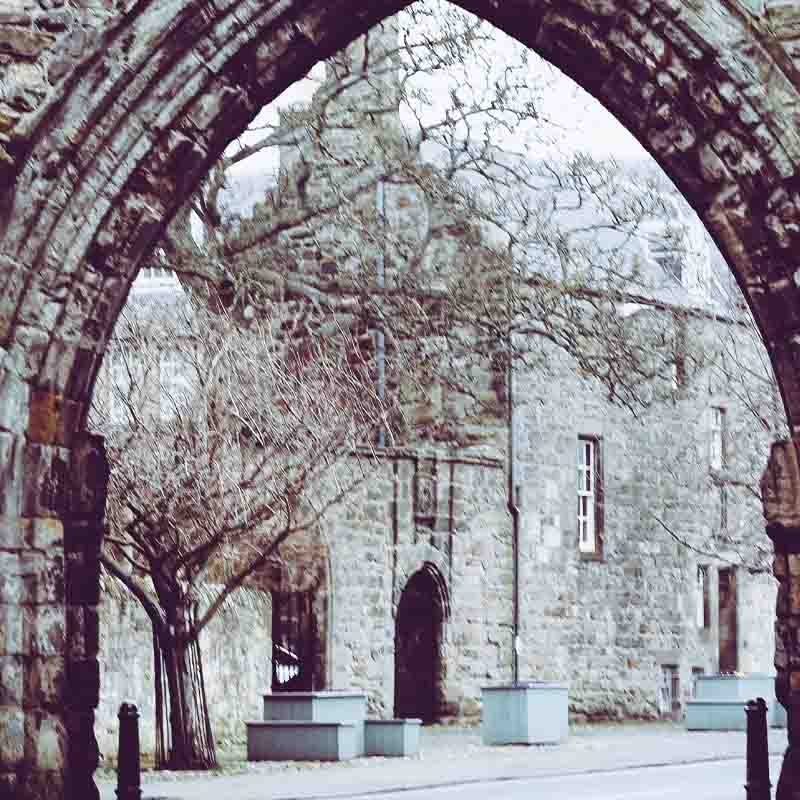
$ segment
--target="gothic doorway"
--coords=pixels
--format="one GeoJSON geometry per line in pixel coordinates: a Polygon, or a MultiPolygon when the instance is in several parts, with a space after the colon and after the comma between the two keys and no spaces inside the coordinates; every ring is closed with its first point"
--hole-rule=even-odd
{"type": "Polygon", "coordinates": [[[426,566],[411,576],[402,593],[397,611],[395,633],[395,687],[394,716],[398,718],[418,718],[427,724],[434,721],[439,717],[440,706],[442,665],[441,660],[442,627],[445,616],[442,588],[437,581],[434,569],[426,566]]]}

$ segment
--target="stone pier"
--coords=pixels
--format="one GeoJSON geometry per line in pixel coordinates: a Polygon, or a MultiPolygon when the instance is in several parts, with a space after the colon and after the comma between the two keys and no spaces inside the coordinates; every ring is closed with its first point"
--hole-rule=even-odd
{"type": "Polygon", "coordinates": [[[98,755],[93,728],[99,690],[98,642],[99,555],[108,471],[101,438],[81,433],[70,440],[37,440],[0,430],[0,466],[5,472],[0,501],[0,732],[0,800],[92,800],[98,796],[93,780],[98,755]]]}
{"type": "Polygon", "coordinates": [[[762,496],[767,532],[774,545],[774,573],[779,583],[776,608],[775,639],[776,697],[787,710],[788,745],[777,788],[776,800],[800,800],[800,451],[800,439],[773,443],[768,465],[762,480],[762,496]]]}

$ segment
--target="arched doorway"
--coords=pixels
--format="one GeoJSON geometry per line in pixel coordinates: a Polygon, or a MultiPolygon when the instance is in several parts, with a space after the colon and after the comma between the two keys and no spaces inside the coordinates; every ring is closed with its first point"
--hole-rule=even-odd
{"type": "Polygon", "coordinates": [[[427,723],[435,721],[438,717],[440,708],[442,663],[441,658],[442,630],[446,613],[445,598],[435,568],[427,565],[411,576],[403,591],[397,610],[395,629],[395,683],[394,716],[398,718],[418,718],[427,723]]]}

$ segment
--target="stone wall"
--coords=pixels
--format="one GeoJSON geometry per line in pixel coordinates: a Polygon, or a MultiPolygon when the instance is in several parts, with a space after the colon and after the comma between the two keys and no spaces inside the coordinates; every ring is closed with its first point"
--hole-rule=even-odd
{"type": "MultiPolygon", "coordinates": [[[[238,604],[235,610],[223,610],[209,625],[200,637],[207,698],[214,736],[218,746],[229,740],[243,741],[245,734],[244,721],[262,718],[262,695],[269,690],[271,678],[271,608],[268,594],[257,598],[255,593],[238,604]]],[[[97,711],[95,729],[101,754],[107,762],[116,757],[118,729],[117,713],[122,702],[134,702],[139,710],[141,751],[153,755],[155,748],[155,711],[152,631],[148,618],[137,602],[118,589],[103,594],[100,610],[100,700],[97,711]]]]}
{"type": "MultiPolygon", "coordinates": [[[[768,432],[754,433],[754,410],[736,398],[711,366],[695,371],[670,401],[661,401],[637,417],[609,402],[598,383],[580,377],[564,359],[553,353],[550,375],[520,374],[514,379],[518,398],[518,469],[521,487],[521,678],[569,680],[571,713],[582,718],[656,717],[664,666],[677,669],[681,702],[692,696],[692,674],[716,672],[719,666],[718,570],[736,564],[738,671],[772,673],[775,582],[760,555],[769,546],[760,526],[760,508],[753,491],[759,480],[752,467],[767,450],[768,432]],[[576,448],[578,435],[599,436],[603,457],[605,515],[601,553],[593,555],[579,553],[576,523],[576,448]],[[709,408],[725,407],[729,438],[724,475],[717,475],[709,468],[709,408]],[[698,624],[698,564],[708,571],[706,625],[698,624]],[[721,511],[715,493],[722,482],[730,493],[725,533],[719,529],[721,511]]],[[[441,717],[477,718],[481,686],[511,679],[512,567],[510,521],[506,511],[503,438],[494,441],[495,459],[470,457],[468,450],[437,454],[436,514],[422,526],[415,511],[415,475],[427,474],[434,451],[397,454],[381,467],[378,477],[327,520],[326,535],[332,566],[331,607],[332,689],[362,689],[369,694],[371,712],[385,716],[392,714],[395,616],[400,595],[410,576],[425,563],[435,566],[447,588],[450,612],[444,626],[441,717]]],[[[709,352],[718,335],[734,336],[742,358],[754,341],[746,330],[730,322],[705,320],[694,324],[691,333],[709,352]]]]}
{"type": "Polygon", "coordinates": [[[508,679],[511,659],[500,650],[510,642],[510,538],[501,495],[502,473],[497,462],[430,453],[397,455],[384,464],[378,477],[329,516],[325,526],[331,557],[331,689],[359,689],[368,693],[370,712],[380,716],[392,716],[394,692],[394,641],[397,606],[408,579],[426,564],[433,567],[446,585],[449,614],[443,625],[441,692],[441,717],[475,716],[480,683],[488,678],[508,679]],[[414,472],[435,455],[437,462],[437,513],[427,524],[415,522],[414,472]]]}

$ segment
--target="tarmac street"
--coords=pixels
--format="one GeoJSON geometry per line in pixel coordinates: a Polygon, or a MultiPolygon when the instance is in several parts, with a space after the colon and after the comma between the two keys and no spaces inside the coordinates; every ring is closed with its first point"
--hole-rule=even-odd
{"type": "MultiPolygon", "coordinates": [[[[419,755],[405,758],[359,758],[342,762],[245,762],[243,748],[221,752],[221,771],[214,773],[144,773],[142,782],[143,800],[424,800],[565,800],[646,800],[660,798],[680,800],[740,800],[744,798],[746,740],[744,732],[689,732],[677,723],[628,723],[572,726],[569,738],[560,745],[521,747],[485,747],[476,728],[436,726],[423,728],[419,755]]],[[[779,774],[781,755],[786,746],[786,731],[772,729],[769,734],[771,780],[774,788],[779,774]]],[[[116,778],[110,769],[97,775],[102,800],[116,800],[116,778]]]]}
{"type": "MultiPolygon", "coordinates": [[[[744,784],[745,761],[720,761],[576,774],[493,781],[373,794],[336,795],[337,800],[461,800],[560,800],[568,797],[573,800],[667,800],[681,798],[687,800],[740,800],[745,797],[744,784]]],[[[772,771],[776,776],[780,762],[776,757],[772,764],[772,771]]]]}

